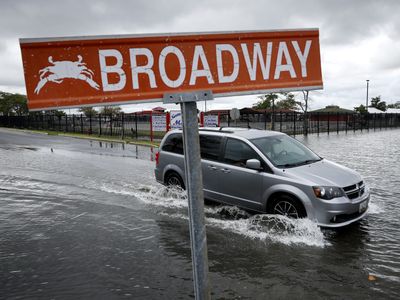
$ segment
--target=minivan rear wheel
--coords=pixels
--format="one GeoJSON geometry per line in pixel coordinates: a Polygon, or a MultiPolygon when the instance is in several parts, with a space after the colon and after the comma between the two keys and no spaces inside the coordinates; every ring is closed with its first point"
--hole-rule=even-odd
{"type": "Polygon", "coordinates": [[[172,172],[168,173],[165,180],[165,184],[168,186],[173,187],[178,187],[182,189],[186,189],[185,188],[182,178],[181,179],[180,175],[175,172],[172,172]]]}
{"type": "Polygon", "coordinates": [[[296,219],[299,218],[305,218],[307,215],[305,210],[301,203],[299,203],[299,201],[288,195],[279,195],[273,199],[271,204],[269,207],[269,213],[282,215],[287,216],[287,217],[296,219]]]}

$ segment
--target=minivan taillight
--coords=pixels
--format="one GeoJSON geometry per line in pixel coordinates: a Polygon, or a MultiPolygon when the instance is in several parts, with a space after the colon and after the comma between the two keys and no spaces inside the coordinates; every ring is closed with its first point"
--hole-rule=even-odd
{"type": "Polygon", "coordinates": [[[159,159],[160,153],[158,152],[157,151],[155,155],[156,167],[159,163],[159,159]]]}

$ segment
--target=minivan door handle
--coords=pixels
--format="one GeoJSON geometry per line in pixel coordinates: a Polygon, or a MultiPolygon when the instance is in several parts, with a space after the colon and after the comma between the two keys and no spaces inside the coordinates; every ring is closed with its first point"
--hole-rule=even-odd
{"type": "Polygon", "coordinates": [[[216,167],[212,165],[208,165],[208,168],[215,171],[216,169],[217,171],[217,167],[216,167]]]}
{"type": "Polygon", "coordinates": [[[231,170],[224,168],[223,168],[220,170],[224,173],[230,173],[231,171],[231,170]]]}

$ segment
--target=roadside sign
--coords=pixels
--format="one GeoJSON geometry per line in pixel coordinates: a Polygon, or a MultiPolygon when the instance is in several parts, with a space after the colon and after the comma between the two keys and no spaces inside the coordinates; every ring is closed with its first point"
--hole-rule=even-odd
{"type": "Polygon", "coordinates": [[[182,114],[180,110],[171,110],[170,113],[170,128],[173,129],[182,129],[182,114]]]}
{"type": "Polygon", "coordinates": [[[159,115],[155,115],[153,114],[151,118],[152,122],[152,131],[165,132],[167,131],[167,115],[165,114],[159,115]]]}
{"type": "Polygon", "coordinates": [[[215,127],[219,126],[219,116],[217,115],[204,115],[204,126],[207,127],[215,127]]]}
{"type": "Polygon", "coordinates": [[[166,34],[154,35],[100,36],[57,38],[20,39],[29,110],[43,110],[75,107],[94,106],[141,102],[162,101],[164,94],[210,90],[215,97],[283,91],[322,89],[322,82],[318,28],[301,30],[230,32],[166,34]]]}

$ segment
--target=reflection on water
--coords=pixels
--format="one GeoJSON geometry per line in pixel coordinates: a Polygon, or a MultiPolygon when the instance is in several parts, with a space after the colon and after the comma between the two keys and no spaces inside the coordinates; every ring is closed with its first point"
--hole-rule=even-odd
{"type": "MultiPolygon", "coordinates": [[[[52,137],[11,134],[0,130],[0,279],[1,299],[46,299],[50,298],[75,299],[187,299],[193,297],[193,291],[186,194],[182,191],[167,189],[155,183],[153,172],[154,164],[151,160],[156,149],[133,145],[52,137]]],[[[372,194],[368,217],[360,222],[338,230],[321,229],[309,220],[292,220],[284,217],[261,214],[254,215],[235,207],[207,204],[205,208],[212,298],[280,299],[317,298],[350,299],[398,299],[400,295],[400,226],[398,220],[400,212],[400,169],[396,167],[400,157],[400,129],[365,133],[296,137],[322,156],[357,170],[361,173],[371,188],[372,194]]]]}
{"type": "Polygon", "coordinates": [[[134,144],[127,144],[123,142],[118,143],[118,142],[93,141],[89,141],[90,147],[93,148],[100,148],[118,150],[125,152],[127,156],[131,157],[132,156],[136,158],[137,159],[147,159],[151,161],[154,161],[154,156],[157,148],[153,147],[136,145],[134,144]]]}

